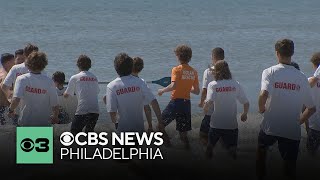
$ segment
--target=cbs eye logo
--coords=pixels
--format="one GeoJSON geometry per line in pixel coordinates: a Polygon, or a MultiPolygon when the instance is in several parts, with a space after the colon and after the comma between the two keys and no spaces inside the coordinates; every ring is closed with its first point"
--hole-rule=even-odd
{"type": "Polygon", "coordinates": [[[45,138],[37,138],[34,142],[33,140],[29,138],[26,138],[21,141],[20,146],[21,150],[23,150],[25,152],[30,152],[34,149],[38,152],[48,152],[49,150],[49,139],[45,138]]]}
{"type": "Polygon", "coordinates": [[[60,140],[61,144],[65,146],[69,146],[73,144],[74,140],[74,137],[72,133],[68,132],[65,132],[60,135],[60,140]]]}

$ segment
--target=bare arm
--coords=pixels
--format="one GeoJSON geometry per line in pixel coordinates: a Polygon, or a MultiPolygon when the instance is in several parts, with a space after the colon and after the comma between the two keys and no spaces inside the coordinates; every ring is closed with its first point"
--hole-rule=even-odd
{"type": "Polygon", "coordinates": [[[66,98],[68,98],[70,95],[65,92],[64,92],[63,96],[66,98]]]}
{"type": "Polygon", "coordinates": [[[20,102],[20,98],[15,98],[17,97],[13,98],[9,107],[9,110],[8,117],[12,118],[13,116],[14,118],[15,112],[14,110],[16,109],[20,102]]]}
{"type": "Polygon", "coordinates": [[[59,106],[55,106],[53,108],[52,106],[52,111],[53,113],[52,118],[51,121],[52,119],[52,124],[60,123],[59,122],[58,116],[59,114],[59,106]]]}
{"type": "Polygon", "coordinates": [[[204,106],[204,102],[206,98],[207,93],[207,89],[205,88],[203,88],[201,94],[200,102],[199,103],[199,107],[203,108],[202,107],[204,106]]]}
{"type": "Polygon", "coordinates": [[[306,122],[316,111],[316,107],[311,107],[313,108],[306,108],[304,112],[302,114],[300,118],[300,124],[302,124],[306,122]]]}
{"type": "Polygon", "coordinates": [[[160,107],[158,103],[157,99],[155,99],[151,101],[151,105],[153,110],[155,113],[158,120],[158,123],[162,124],[163,123],[161,113],[160,107]]]}
{"type": "Polygon", "coordinates": [[[190,92],[196,95],[199,95],[200,94],[200,90],[199,86],[193,87],[195,86],[193,86],[190,92]]]}
{"type": "Polygon", "coordinates": [[[250,107],[249,103],[250,102],[246,103],[243,105],[244,111],[243,112],[244,114],[248,114],[249,108],[250,107]]]}
{"type": "Polygon", "coordinates": [[[175,90],[176,86],[176,82],[171,82],[171,84],[164,88],[158,90],[158,95],[160,96],[164,93],[169,92],[175,90]]]}
{"type": "Polygon", "coordinates": [[[258,103],[259,107],[259,113],[264,113],[266,109],[265,107],[267,99],[268,99],[268,95],[269,95],[268,91],[264,90],[260,92],[258,103]]]}
{"type": "Polygon", "coordinates": [[[163,133],[163,139],[166,146],[170,146],[170,140],[168,134],[166,133],[164,124],[162,119],[160,107],[158,103],[157,99],[153,99],[155,100],[152,100],[151,104],[152,108],[155,113],[158,120],[158,130],[163,133]]]}
{"type": "MultiPolygon", "coordinates": [[[[305,123],[305,128],[308,134],[309,128],[309,121],[307,121],[309,120],[305,121],[304,125],[305,123]]],[[[302,109],[301,113],[303,113],[306,109],[305,104],[302,109]]]]}
{"type": "Polygon", "coordinates": [[[203,110],[204,108],[204,112],[206,115],[213,104],[213,101],[208,101],[206,102],[205,102],[204,106],[203,110]]]}
{"type": "Polygon", "coordinates": [[[9,102],[10,102],[12,98],[12,94],[13,92],[12,93],[11,87],[8,86],[4,84],[2,84],[1,88],[9,102]]]}
{"type": "Polygon", "coordinates": [[[148,124],[148,131],[151,130],[151,132],[153,128],[152,125],[152,114],[151,109],[149,105],[145,105],[144,108],[144,110],[148,124]]]}
{"type": "Polygon", "coordinates": [[[12,101],[9,107],[11,111],[12,110],[15,110],[16,109],[20,102],[20,98],[14,97],[12,100],[12,101]]]}
{"type": "Polygon", "coordinates": [[[106,96],[103,96],[103,101],[106,106],[106,96]]]}
{"type": "Polygon", "coordinates": [[[316,77],[310,77],[312,78],[308,78],[310,79],[308,80],[311,87],[311,88],[315,86],[317,84],[318,80],[316,77]]]}
{"type": "Polygon", "coordinates": [[[117,123],[117,113],[115,112],[111,112],[110,113],[109,112],[111,119],[113,123],[117,123]]]}
{"type": "Polygon", "coordinates": [[[116,130],[118,127],[117,116],[117,112],[111,112],[109,113],[112,121],[115,125],[116,130]]]}
{"type": "Polygon", "coordinates": [[[243,108],[244,108],[243,112],[241,116],[241,121],[245,122],[247,120],[247,116],[249,109],[249,105],[250,107],[249,102],[248,102],[244,104],[243,103],[243,108]]]}

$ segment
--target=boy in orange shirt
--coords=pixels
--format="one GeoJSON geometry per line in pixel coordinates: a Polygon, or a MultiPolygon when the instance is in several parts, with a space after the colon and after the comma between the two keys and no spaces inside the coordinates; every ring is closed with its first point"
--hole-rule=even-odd
{"type": "Polygon", "coordinates": [[[180,138],[185,145],[186,150],[190,148],[189,141],[187,136],[187,132],[191,130],[191,113],[190,92],[197,95],[200,93],[198,77],[197,71],[188,64],[192,57],[192,51],[190,47],[186,45],[178,45],[174,51],[177,59],[179,63],[179,65],[173,68],[171,78],[171,84],[164,88],[158,90],[158,94],[160,97],[163,93],[172,91],[171,96],[171,100],[165,109],[162,113],[162,118],[166,127],[169,124],[174,120],[176,120],[176,130],[179,131],[180,138]]]}

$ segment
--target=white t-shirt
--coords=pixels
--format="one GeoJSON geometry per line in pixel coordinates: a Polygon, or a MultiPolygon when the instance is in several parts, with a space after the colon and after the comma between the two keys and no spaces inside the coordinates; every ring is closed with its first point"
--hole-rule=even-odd
{"type": "Polygon", "coordinates": [[[57,98],[57,93],[53,81],[45,75],[39,74],[28,73],[17,77],[14,89],[13,97],[20,98],[24,103],[21,108],[21,112],[19,121],[19,125],[24,126],[47,126],[51,124],[50,116],[52,113],[52,107],[56,106],[58,105],[57,98]]]}
{"type": "Polygon", "coordinates": [[[18,76],[25,74],[29,72],[28,68],[25,65],[25,63],[21,63],[21,64],[14,65],[9,72],[6,77],[3,84],[4,84],[9,87],[13,87],[16,80],[18,76]]]}
{"type": "Polygon", "coordinates": [[[249,102],[240,84],[236,81],[231,79],[232,80],[227,80],[213,81],[208,85],[208,89],[206,102],[213,101],[214,105],[214,110],[211,116],[210,125],[211,128],[224,129],[238,129],[237,116],[237,100],[242,104],[249,102]]]}
{"type": "Polygon", "coordinates": [[[262,74],[261,89],[268,91],[269,95],[266,106],[266,110],[264,116],[261,126],[261,128],[266,134],[276,136],[282,137],[295,140],[300,140],[301,136],[301,127],[299,121],[303,105],[304,105],[308,108],[314,107],[314,103],[312,99],[310,86],[306,77],[303,73],[292,66],[283,64],[279,64],[264,70],[262,74]]]}
{"type": "Polygon", "coordinates": [[[107,85],[107,90],[106,94],[107,102],[107,112],[118,112],[119,116],[118,125],[118,132],[142,132],[144,131],[143,108],[145,103],[150,104],[155,98],[151,91],[147,86],[146,83],[139,78],[130,75],[130,76],[119,77],[114,80],[107,85]]]}
{"type": "Polygon", "coordinates": [[[309,126],[310,128],[315,130],[320,131],[320,99],[320,82],[318,81],[316,85],[312,88],[311,89],[312,99],[313,99],[316,106],[316,111],[309,119],[309,126]]]}
{"type": "MultiPolygon", "coordinates": [[[[207,89],[210,82],[214,81],[215,80],[214,77],[213,73],[214,67],[213,65],[212,67],[205,70],[203,74],[203,80],[202,87],[203,89],[207,89]]],[[[205,114],[211,116],[214,110],[214,106],[213,106],[208,110],[209,111],[205,114]]]]}
{"type": "MultiPolygon", "coordinates": [[[[150,90],[151,92],[151,90],[148,85],[146,81],[144,79],[140,78],[146,85],[150,90]]],[[[145,105],[149,105],[150,103],[150,101],[149,103],[147,99],[145,99],[144,104],[145,105]]]]}
{"type": "MultiPolygon", "coordinates": [[[[3,83],[4,84],[9,87],[14,87],[14,84],[18,76],[28,73],[29,73],[29,71],[25,64],[26,63],[22,63],[20,64],[14,65],[10,70],[7,75],[3,83]]],[[[46,71],[42,71],[42,73],[40,74],[47,75],[46,71]]]]}
{"type": "Polygon", "coordinates": [[[69,81],[68,86],[66,90],[66,94],[72,95],[76,94],[78,100],[78,104],[77,109],[75,114],[78,115],[82,115],[90,113],[99,113],[98,96],[100,89],[99,90],[98,80],[96,76],[92,73],[88,71],[81,71],[81,72],[77,74],[72,76],[69,81]]]}
{"type": "Polygon", "coordinates": [[[59,96],[63,96],[64,92],[66,91],[67,87],[62,87],[64,88],[60,89],[56,87],[57,95],[59,96]]]}

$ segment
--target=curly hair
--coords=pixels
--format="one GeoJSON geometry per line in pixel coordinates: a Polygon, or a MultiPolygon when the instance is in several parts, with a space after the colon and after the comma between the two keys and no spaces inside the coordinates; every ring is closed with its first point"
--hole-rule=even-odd
{"type": "Polygon", "coordinates": [[[80,70],[84,71],[88,71],[91,67],[91,60],[88,56],[84,55],[80,55],[77,61],[77,65],[80,70]]]}
{"type": "Polygon", "coordinates": [[[28,57],[25,63],[25,64],[30,71],[34,71],[39,72],[43,70],[47,66],[48,62],[47,57],[45,53],[41,52],[33,51],[28,57]]]}
{"type": "Polygon", "coordinates": [[[215,65],[214,72],[215,73],[213,73],[216,80],[216,81],[223,80],[227,80],[232,79],[232,76],[230,71],[229,66],[227,62],[223,60],[218,61],[215,65]]]}
{"type": "Polygon", "coordinates": [[[28,43],[25,47],[23,51],[23,52],[25,56],[26,57],[27,57],[34,51],[39,51],[39,50],[38,46],[34,45],[35,44],[28,43]]]}
{"type": "Polygon", "coordinates": [[[133,68],[132,72],[139,73],[141,72],[144,67],[144,62],[142,58],[138,57],[134,57],[133,60],[133,68]]]}
{"type": "Polygon", "coordinates": [[[320,52],[317,52],[313,54],[310,60],[312,63],[313,64],[316,66],[319,66],[320,64],[320,52]]]}
{"type": "Polygon", "coordinates": [[[192,50],[189,46],[182,44],[184,45],[179,45],[175,48],[174,53],[175,51],[175,54],[181,62],[186,63],[190,62],[190,61],[192,57],[192,50]]]}
{"type": "Polygon", "coordinates": [[[60,71],[56,71],[52,76],[52,80],[57,83],[60,84],[64,84],[65,80],[65,74],[64,73],[60,71]]]}
{"type": "Polygon", "coordinates": [[[280,39],[282,40],[278,40],[275,45],[275,51],[276,51],[281,55],[279,56],[285,57],[289,57],[293,56],[294,52],[294,42],[292,40],[288,39],[280,39]]]}
{"type": "Polygon", "coordinates": [[[120,53],[115,57],[114,62],[114,67],[117,73],[120,77],[123,76],[127,76],[131,74],[132,73],[133,65],[133,59],[125,53],[120,53]]]}

